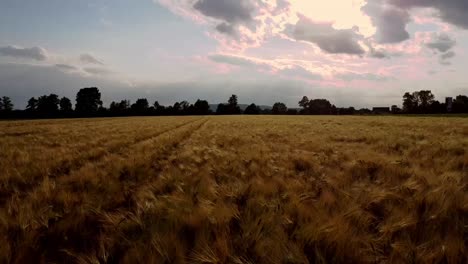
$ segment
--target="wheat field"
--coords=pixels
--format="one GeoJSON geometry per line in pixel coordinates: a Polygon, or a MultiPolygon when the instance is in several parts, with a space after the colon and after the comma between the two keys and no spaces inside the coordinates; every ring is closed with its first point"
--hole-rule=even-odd
{"type": "Polygon", "coordinates": [[[468,263],[468,120],[463,118],[393,117],[220,116],[216,117],[162,117],[21,121],[0,121],[0,263],[347,263],[468,263]]]}

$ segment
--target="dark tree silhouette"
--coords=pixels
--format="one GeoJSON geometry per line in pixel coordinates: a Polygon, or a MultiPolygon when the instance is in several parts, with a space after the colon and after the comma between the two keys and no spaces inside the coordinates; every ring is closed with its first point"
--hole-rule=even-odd
{"type": "Polygon", "coordinates": [[[37,106],[37,110],[41,115],[52,116],[57,114],[59,110],[59,105],[60,101],[58,95],[54,94],[49,94],[51,95],[44,95],[39,97],[38,99],[37,106]]]}
{"type": "Polygon", "coordinates": [[[468,113],[468,96],[462,95],[458,95],[460,96],[457,96],[453,103],[453,112],[456,113],[468,113]]]}
{"type": "Polygon", "coordinates": [[[75,110],[78,114],[88,116],[92,116],[92,115],[97,113],[99,109],[100,106],[102,106],[101,95],[98,88],[94,87],[90,87],[92,88],[84,88],[80,90],[77,94],[76,99],[76,105],[75,110]]]}
{"type": "Polygon", "coordinates": [[[30,112],[35,112],[37,111],[38,101],[35,97],[33,97],[29,99],[26,107],[26,110],[30,112]]]}
{"type": "Polygon", "coordinates": [[[324,99],[313,99],[315,100],[310,100],[308,105],[308,109],[307,109],[310,114],[317,115],[331,115],[336,114],[336,107],[329,102],[328,100],[324,99]]]}
{"type": "Polygon", "coordinates": [[[193,106],[193,113],[191,114],[200,115],[207,115],[211,114],[210,106],[209,105],[208,101],[198,99],[193,106]]]}
{"type": "Polygon", "coordinates": [[[356,111],[354,107],[350,107],[348,108],[338,108],[337,110],[337,114],[340,115],[353,115],[357,112],[356,111]]]}
{"type": "MultiPolygon", "coordinates": [[[[198,99],[193,105],[186,101],[177,102],[172,106],[166,107],[161,105],[156,100],[151,107],[146,99],[138,99],[132,106],[128,100],[123,100],[119,102],[111,102],[109,110],[102,106],[101,95],[97,87],[81,89],[77,94],[75,113],[69,99],[65,97],[59,99],[57,94],[43,95],[37,99],[33,97],[28,100],[26,110],[13,110],[13,105],[9,97],[0,97],[0,110],[2,118],[39,118],[99,116],[158,115],[207,115],[212,114],[209,103],[205,100],[198,99]]],[[[393,114],[411,113],[420,114],[436,114],[447,113],[448,100],[444,103],[434,100],[435,97],[430,90],[422,90],[411,93],[407,92],[403,97],[403,110],[394,105],[390,108],[393,114]]],[[[364,115],[373,114],[372,110],[366,109],[356,110],[352,107],[346,108],[337,108],[325,99],[310,99],[305,95],[298,103],[301,108],[300,113],[318,115],[348,115],[357,114],[364,115]]],[[[295,115],[299,111],[295,109],[288,109],[284,103],[275,103],[272,109],[262,109],[253,103],[245,109],[245,114],[282,114],[295,115]]],[[[216,115],[231,115],[243,113],[238,104],[238,99],[237,95],[232,95],[226,103],[217,105],[216,115]]],[[[468,113],[468,96],[459,94],[453,101],[451,112],[456,113],[468,113]]]]}
{"type": "Polygon", "coordinates": [[[224,115],[228,114],[228,108],[227,104],[218,104],[216,112],[216,114],[220,115],[224,115]]]}
{"type": "Polygon", "coordinates": [[[309,100],[307,96],[303,96],[303,97],[298,103],[301,108],[302,108],[301,113],[303,114],[307,114],[309,106],[309,100]]]}
{"type": "Polygon", "coordinates": [[[414,93],[412,94],[408,92],[406,92],[403,97],[403,111],[406,113],[413,113],[417,110],[418,104],[417,99],[414,93]]]}
{"type": "Polygon", "coordinates": [[[112,102],[110,105],[109,111],[111,115],[116,116],[124,116],[129,114],[130,105],[130,101],[126,100],[122,100],[121,102],[112,102]]]}
{"type": "Polygon", "coordinates": [[[234,115],[241,114],[242,111],[238,105],[238,99],[237,95],[233,95],[229,98],[228,103],[228,114],[234,115]]]}
{"type": "Polygon", "coordinates": [[[12,111],[14,106],[10,98],[6,96],[4,96],[0,98],[0,111],[5,112],[10,112],[12,111]]]}
{"type": "Polygon", "coordinates": [[[61,98],[59,104],[61,113],[68,114],[72,112],[73,111],[72,107],[72,103],[70,99],[66,97],[62,97],[64,98],[61,98]]]}
{"type": "Polygon", "coordinates": [[[252,103],[253,104],[251,104],[244,110],[244,114],[249,115],[259,115],[261,111],[260,107],[259,107],[256,105],[252,103]]]}
{"type": "Polygon", "coordinates": [[[232,95],[229,99],[227,104],[220,104],[218,105],[216,113],[220,115],[235,115],[243,113],[238,105],[238,102],[237,95],[232,95]]]}
{"type": "Polygon", "coordinates": [[[406,113],[430,113],[432,108],[431,106],[434,102],[434,97],[435,97],[430,90],[420,90],[422,91],[418,91],[411,93],[408,92],[404,94],[403,99],[403,111],[406,113]]]}
{"type": "Polygon", "coordinates": [[[430,90],[422,90],[418,92],[417,93],[418,100],[419,106],[419,110],[424,113],[427,113],[429,109],[429,108],[434,101],[435,96],[434,96],[430,90]]]}
{"type": "Polygon", "coordinates": [[[275,115],[285,115],[287,113],[288,109],[284,103],[278,102],[274,104],[272,108],[272,114],[275,115]]]}
{"type": "Polygon", "coordinates": [[[131,105],[131,109],[133,113],[133,114],[140,115],[144,115],[148,114],[149,104],[147,99],[143,98],[142,99],[138,99],[135,103],[131,105]]]}

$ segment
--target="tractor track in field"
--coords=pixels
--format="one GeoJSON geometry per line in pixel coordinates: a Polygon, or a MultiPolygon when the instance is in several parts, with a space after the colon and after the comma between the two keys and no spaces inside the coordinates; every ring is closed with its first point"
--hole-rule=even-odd
{"type": "Polygon", "coordinates": [[[151,140],[167,133],[178,129],[196,122],[201,119],[196,119],[196,120],[181,124],[147,136],[140,138],[138,138],[130,142],[122,144],[116,144],[112,146],[109,146],[106,150],[101,153],[96,154],[85,157],[84,158],[71,161],[72,164],[63,164],[52,169],[52,172],[48,176],[51,178],[56,178],[57,176],[65,174],[66,175],[70,174],[74,171],[79,169],[90,162],[97,162],[103,159],[110,154],[116,154],[121,155],[128,149],[143,142],[151,140]]]}
{"type": "MultiPolygon", "coordinates": [[[[132,188],[127,196],[127,200],[133,200],[135,195],[141,190],[146,187],[153,182],[159,180],[159,174],[164,171],[164,167],[165,163],[169,161],[173,154],[177,152],[181,147],[185,146],[186,142],[196,133],[203,130],[203,129],[209,121],[209,119],[206,119],[198,126],[194,129],[184,134],[180,140],[176,144],[172,144],[170,148],[163,151],[154,155],[158,157],[157,164],[155,164],[156,162],[153,157],[151,160],[154,164],[151,166],[152,170],[152,173],[142,181],[138,182],[138,184],[132,188]]],[[[134,207],[120,205],[107,211],[106,213],[113,213],[121,211],[121,209],[125,209],[130,210],[134,207]]],[[[127,202],[126,205],[132,204],[131,202],[127,202]]]]}
{"type": "MultiPolygon", "coordinates": [[[[100,232],[105,228],[105,215],[127,211],[133,211],[134,207],[133,201],[136,194],[152,182],[158,180],[159,173],[163,170],[163,166],[154,166],[155,158],[157,158],[165,162],[178,150],[196,133],[203,129],[209,120],[206,118],[192,129],[181,132],[175,141],[170,142],[160,149],[162,151],[156,151],[150,155],[149,160],[152,164],[147,164],[151,169],[151,173],[145,176],[145,178],[135,183],[136,185],[130,189],[127,195],[128,201],[112,207],[104,208],[98,212],[93,212],[85,219],[94,219],[95,226],[91,232],[96,232],[96,237],[99,237],[100,232]]],[[[42,231],[47,233],[38,232],[37,235],[41,237],[55,236],[56,234],[61,232],[60,229],[61,223],[67,223],[76,217],[76,212],[73,210],[51,221],[50,220],[47,228],[42,231]]],[[[48,251],[52,248],[58,254],[60,254],[61,243],[65,241],[53,241],[54,245],[48,244],[48,251]]],[[[126,220],[131,215],[125,215],[122,221],[126,220]]],[[[42,252],[45,248],[37,248],[38,252],[42,252]]],[[[92,241],[92,243],[100,243],[97,240],[96,241],[92,241]]],[[[75,206],[75,208],[79,208],[81,206],[75,206]]],[[[118,235],[118,232],[112,235],[118,235]]],[[[197,119],[196,122],[201,120],[197,119]]]]}
{"type": "MultiPolygon", "coordinates": [[[[75,171],[79,170],[90,163],[97,163],[101,161],[111,154],[115,154],[121,156],[129,149],[136,145],[149,141],[181,128],[188,126],[203,119],[196,119],[164,130],[154,134],[137,139],[127,144],[117,144],[108,148],[107,150],[97,154],[67,162],[52,169],[51,172],[46,176],[52,179],[57,179],[65,177],[72,174],[75,171]]],[[[13,193],[3,192],[0,188],[0,207],[5,205],[5,203],[11,199],[15,195],[21,199],[27,196],[31,191],[35,189],[44,178],[39,178],[41,179],[31,181],[22,186],[20,192],[11,192],[13,193]]]]}

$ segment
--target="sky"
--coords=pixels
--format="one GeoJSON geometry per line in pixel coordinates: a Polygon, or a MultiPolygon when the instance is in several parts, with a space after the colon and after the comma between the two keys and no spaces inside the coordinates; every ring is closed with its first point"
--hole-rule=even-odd
{"type": "Polygon", "coordinates": [[[17,108],[24,108],[29,97],[53,93],[73,99],[80,88],[99,86],[105,104],[119,100],[145,98],[168,105],[176,101],[206,99],[211,103],[225,102],[231,94],[237,94],[240,103],[270,105],[276,102],[284,102],[290,107],[297,107],[297,102],[305,95],[311,98],[326,98],[339,107],[364,107],[400,105],[405,91],[432,90],[438,100],[443,101],[445,97],[468,93],[468,79],[465,72],[468,66],[468,1],[462,0],[233,0],[0,0],[0,96],[10,96],[17,108]]]}

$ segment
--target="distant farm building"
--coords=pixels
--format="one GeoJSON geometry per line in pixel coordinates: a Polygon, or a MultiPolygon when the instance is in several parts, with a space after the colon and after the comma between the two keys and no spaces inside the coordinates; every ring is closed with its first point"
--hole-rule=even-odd
{"type": "Polygon", "coordinates": [[[390,107],[374,107],[372,111],[375,114],[390,114],[391,112],[390,107]]]}

